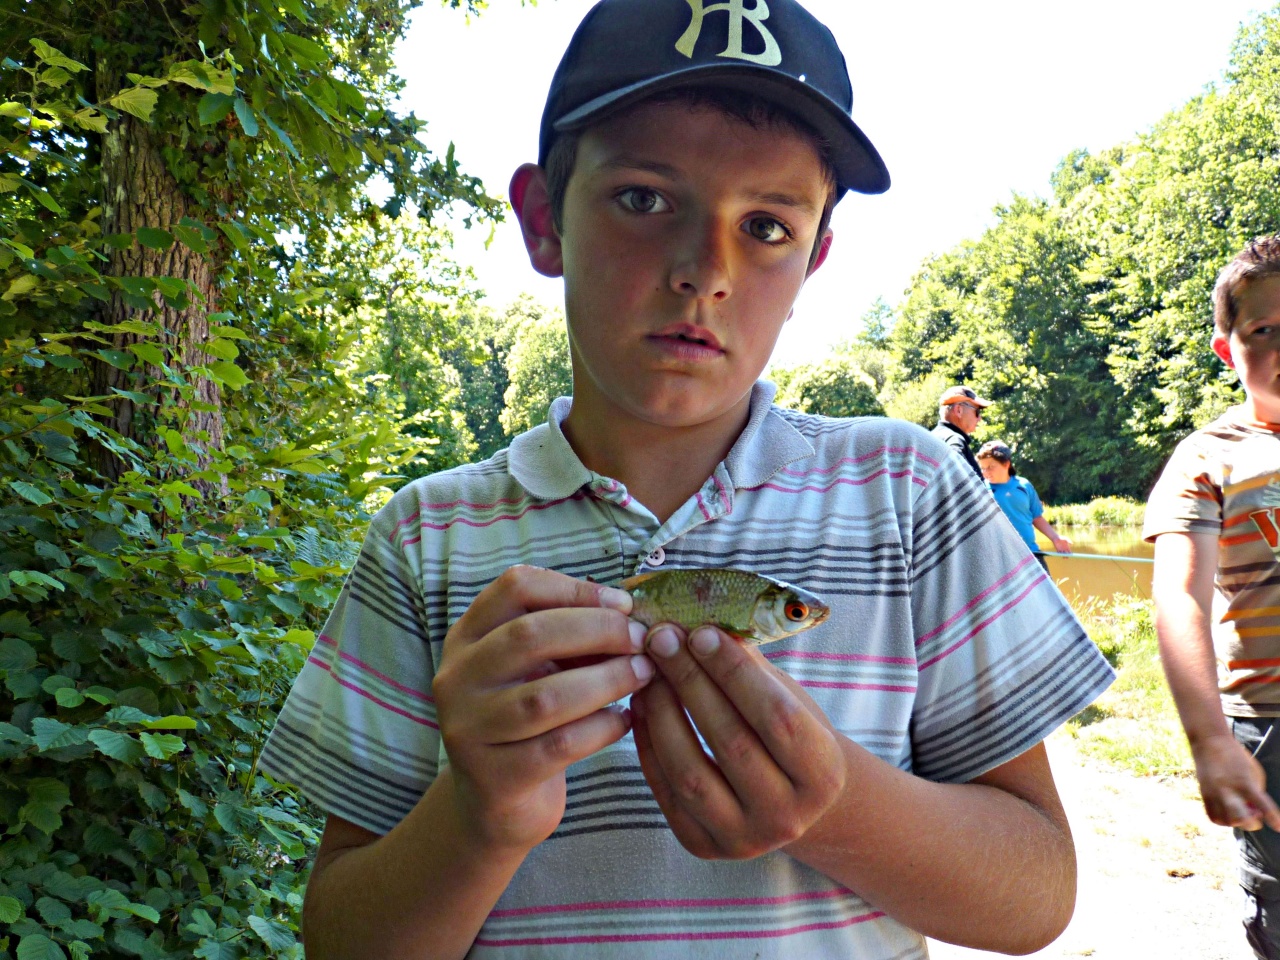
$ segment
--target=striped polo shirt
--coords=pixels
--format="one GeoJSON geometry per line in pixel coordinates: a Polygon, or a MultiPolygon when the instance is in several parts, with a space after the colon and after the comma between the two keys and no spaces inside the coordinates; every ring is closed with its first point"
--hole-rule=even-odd
{"type": "MultiPolygon", "coordinates": [[[[446,631],[485,586],[513,564],[531,564],[608,583],[655,568],[734,567],[766,573],[818,593],[833,609],[823,625],[764,648],[769,660],[804,686],[839,731],[889,763],[935,781],[965,782],[1023,753],[1104,690],[1114,675],[972,470],[920,427],[885,418],[827,419],[772,407],[773,386],[761,382],[753,391],[749,422],[730,453],[692,498],[662,524],[615,480],[589,471],[559,429],[571,401],[555,401],[548,420],[487,461],[420,479],[399,491],[374,520],[355,567],[274,728],[261,763],[275,777],[299,785],[322,809],[382,834],[407,814],[446,761],[430,689],[446,631]]],[[[531,852],[479,933],[469,956],[477,958],[667,958],[671,956],[842,957],[882,960],[926,957],[925,940],[849,890],[779,850],[747,861],[702,861],[682,849],[653,799],[629,736],[568,769],[567,812],[555,833],[531,852]]]]}
{"type": "Polygon", "coordinates": [[[1253,422],[1242,408],[1233,408],[1220,418],[1185,438],[1176,448],[1150,495],[1144,521],[1144,538],[1153,540],[1162,533],[1183,532],[1211,533],[1218,538],[1218,556],[1210,627],[1217,661],[1222,707],[1227,716],[1280,716],[1280,528],[1280,425],[1253,422]]]}

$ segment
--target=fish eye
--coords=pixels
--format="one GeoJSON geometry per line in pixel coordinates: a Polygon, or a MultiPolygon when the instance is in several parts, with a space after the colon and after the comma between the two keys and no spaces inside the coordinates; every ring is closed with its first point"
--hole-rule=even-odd
{"type": "Polygon", "coordinates": [[[808,617],[809,609],[805,604],[795,601],[788,604],[785,609],[785,614],[788,619],[794,622],[802,621],[808,617]]]}

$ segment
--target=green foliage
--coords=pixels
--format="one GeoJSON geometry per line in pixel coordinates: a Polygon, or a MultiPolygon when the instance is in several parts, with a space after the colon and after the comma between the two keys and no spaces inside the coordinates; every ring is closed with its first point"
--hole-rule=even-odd
{"type": "Polygon", "coordinates": [[[948,387],[954,385],[954,381],[941,372],[932,372],[918,379],[913,379],[902,382],[891,382],[882,395],[887,416],[915,423],[930,430],[938,421],[938,399],[948,387]]]}
{"type": "Polygon", "coordinates": [[[1060,525],[1079,527],[1142,527],[1145,511],[1145,503],[1125,497],[1108,496],[1095,499],[1087,503],[1045,506],[1045,518],[1056,527],[1060,525]]]}
{"type": "Polygon", "coordinates": [[[1053,198],[1042,200],[1017,196],[996,210],[995,224],[982,235],[924,263],[889,325],[880,309],[865,326],[893,355],[879,396],[890,414],[920,421],[924,410],[922,377],[940,375],[947,384],[968,383],[998,402],[987,410],[974,441],[1001,438],[1018,452],[1018,466],[1048,501],[1083,501],[1106,493],[1142,498],[1177,440],[1240,400],[1235,377],[1207,349],[1211,328],[1210,290],[1218,270],[1251,238],[1280,228],[1280,12],[1278,6],[1241,29],[1226,82],[1167,115],[1137,140],[1094,155],[1078,150],[1064,159],[1053,176],[1053,198]]]}
{"type": "Polygon", "coordinates": [[[769,374],[778,386],[777,404],[804,412],[833,417],[882,416],[884,411],[876,396],[875,383],[850,356],[837,354],[818,363],[774,370],[769,374]]]}
{"type": "Polygon", "coordinates": [[[504,406],[499,419],[508,439],[546,420],[548,405],[555,399],[572,393],[573,379],[565,321],[560,310],[545,311],[531,300],[523,299],[514,304],[504,322],[505,336],[509,345],[507,357],[508,385],[504,394],[504,406]]]}
{"type": "Polygon", "coordinates": [[[0,20],[0,490],[0,957],[297,958],[302,891],[320,820],[291,787],[270,781],[256,767],[263,740],[337,593],[379,493],[419,457],[426,470],[470,455],[469,439],[456,409],[459,384],[440,356],[455,343],[454,302],[468,300],[465,280],[443,255],[448,237],[397,215],[402,209],[426,217],[457,201],[482,218],[499,208],[449,155],[433,157],[414,136],[422,122],[395,114],[390,55],[411,4],[379,0],[131,5],[28,0],[18,14],[0,20]],[[160,175],[111,182],[149,195],[102,194],[110,164],[119,156],[160,158],[160,175]],[[124,211],[169,211],[111,233],[124,211]],[[388,198],[379,205],[368,199],[371,182],[388,198]],[[120,270],[125,254],[147,269],[120,270]]]}
{"type": "Polygon", "coordinates": [[[308,391],[201,470],[196,449],[184,439],[181,406],[167,401],[157,415],[162,445],[149,449],[97,425],[95,399],[29,401],[19,372],[72,360],[83,363],[93,344],[69,347],[67,338],[10,341],[0,358],[6,389],[0,396],[0,453],[8,494],[0,499],[0,660],[6,707],[0,727],[0,805],[7,828],[0,849],[0,909],[22,914],[9,928],[21,953],[44,948],[42,937],[78,955],[302,957],[295,939],[308,848],[317,840],[317,818],[291,790],[271,782],[255,770],[263,738],[353,559],[356,532],[368,519],[361,502],[381,481],[394,431],[342,435],[307,427],[307,412],[324,394],[308,391]],[[84,454],[95,442],[113,447],[131,466],[119,483],[109,487],[96,480],[84,454]],[[198,498],[194,482],[225,480],[229,494],[216,505],[198,498]]]}

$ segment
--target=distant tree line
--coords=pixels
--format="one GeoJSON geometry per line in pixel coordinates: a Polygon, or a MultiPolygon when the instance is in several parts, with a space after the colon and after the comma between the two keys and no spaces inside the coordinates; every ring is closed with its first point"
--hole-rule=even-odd
{"type": "MultiPolygon", "coordinates": [[[[1208,350],[1211,328],[1210,289],[1218,271],[1251,237],[1280,230],[1280,7],[1244,26],[1236,39],[1225,81],[1163,117],[1138,138],[1095,155],[1081,150],[1068,155],[1054,172],[1050,198],[1016,196],[995,210],[995,223],[981,235],[923,263],[898,305],[877,304],[855,340],[838,348],[835,363],[858,366],[877,383],[876,398],[886,413],[928,425],[935,421],[937,396],[948,384],[967,383],[994,400],[975,439],[1000,437],[1014,447],[1020,472],[1031,478],[1047,501],[1076,502],[1111,493],[1142,497],[1179,438],[1241,399],[1235,377],[1208,350]]],[[[774,373],[788,382],[816,376],[812,366],[774,373]]],[[[816,402],[808,409],[842,414],[846,411],[816,402]]]]}

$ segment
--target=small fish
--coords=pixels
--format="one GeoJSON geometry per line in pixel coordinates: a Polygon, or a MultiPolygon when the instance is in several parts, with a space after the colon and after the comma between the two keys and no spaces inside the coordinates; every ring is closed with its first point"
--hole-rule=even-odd
{"type": "Polygon", "coordinates": [[[648,626],[663,622],[676,623],[688,631],[705,624],[711,624],[740,639],[756,645],[781,639],[806,630],[824,621],[831,611],[817,596],[805,590],[753,572],[733,569],[692,568],[665,570],[640,574],[622,581],[618,586],[630,593],[633,599],[632,618],[648,626]]]}

